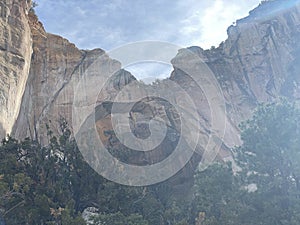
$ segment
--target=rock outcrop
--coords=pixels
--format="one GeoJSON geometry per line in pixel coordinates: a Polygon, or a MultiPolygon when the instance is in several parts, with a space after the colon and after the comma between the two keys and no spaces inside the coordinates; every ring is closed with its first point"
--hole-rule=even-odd
{"type": "MultiPolygon", "coordinates": [[[[59,36],[47,33],[32,11],[28,14],[30,7],[30,1],[5,0],[0,3],[0,24],[1,28],[0,47],[0,130],[4,133],[10,133],[18,138],[30,137],[35,138],[43,142],[47,142],[47,124],[53,132],[58,132],[60,119],[64,118],[72,126],[72,107],[76,88],[79,81],[88,70],[91,76],[97,76],[96,70],[91,70],[90,65],[96,63],[95,68],[108,67],[115,71],[121,68],[120,63],[107,57],[104,62],[98,65],[96,60],[100,56],[105,54],[103,50],[97,49],[91,51],[81,50],[67,40],[59,36]]],[[[270,101],[282,95],[295,99],[300,98],[300,78],[299,73],[300,57],[300,7],[298,1],[292,0],[276,0],[262,3],[259,7],[251,11],[249,16],[238,21],[235,25],[228,28],[228,39],[217,48],[206,50],[194,46],[188,49],[200,56],[213,72],[221,87],[225,98],[227,114],[226,119],[227,127],[220,158],[228,157],[228,148],[240,144],[238,124],[249,116],[257,103],[270,101]]],[[[199,107],[204,140],[208,137],[211,120],[209,105],[204,96],[195,102],[199,107]]],[[[135,79],[123,71],[116,78],[110,90],[106,90],[105,94],[113,95],[121,88],[135,79]]],[[[184,72],[175,66],[170,78],[183,86],[187,86],[191,95],[198,87],[191,86],[184,72]]],[[[105,127],[109,131],[111,126],[107,121],[111,118],[106,114],[97,122],[99,127],[105,127]]],[[[139,113],[135,112],[132,118],[134,131],[142,134],[142,128],[138,125],[136,117],[139,113]]],[[[151,100],[146,103],[154,106],[158,101],[151,100]]],[[[173,119],[174,115],[169,115],[168,119],[171,125],[173,119]]],[[[99,105],[108,100],[104,98],[98,101],[99,105]]],[[[176,125],[172,124],[172,132],[176,132],[176,125]]],[[[101,139],[108,139],[104,134],[100,133],[101,139]]],[[[180,52],[174,60],[182,57],[180,52]]],[[[146,88],[140,91],[145,92],[146,88]]]]}
{"type": "MultiPolygon", "coordinates": [[[[16,136],[21,138],[25,137],[29,137],[40,140],[43,144],[47,142],[47,125],[53,132],[57,133],[59,128],[60,119],[66,119],[71,126],[72,118],[72,105],[76,86],[88,67],[104,52],[100,49],[96,49],[91,51],[81,50],[67,40],[59,36],[47,33],[35,15],[32,12],[29,17],[33,42],[33,52],[26,90],[24,94],[18,119],[15,125],[13,133],[16,136]]],[[[117,62],[110,60],[108,64],[112,63],[121,66],[117,62]]]]}
{"type": "MultiPolygon", "coordinates": [[[[212,48],[209,50],[204,50],[198,47],[190,47],[189,49],[199,55],[208,65],[215,75],[221,87],[226,101],[227,119],[227,127],[224,142],[227,146],[232,147],[239,143],[239,130],[237,126],[240,122],[248,118],[257,104],[274,100],[280,96],[284,96],[295,99],[299,99],[300,93],[300,70],[299,66],[300,46],[300,6],[299,1],[293,0],[284,1],[282,0],[264,2],[257,8],[251,11],[249,16],[237,21],[236,25],[228,27],[228,39],[217,48],[212,48]]],[[[180,80],[185,74],[176,68],[172,74],[171,79],[180,80]]],[[[205,106],[201,108],[209,108],[205,106]]]]}
{"type": "Polygon", "coordinates": [[[19,112],[28,77],[31,64],[32,45],[31,30],[28,21],[28,14],[31,7],[31,0],[4,0],[0,2],[0,134],[3,138],[6,133],[11,133],[13,127],[16,122],[19,112]]]}

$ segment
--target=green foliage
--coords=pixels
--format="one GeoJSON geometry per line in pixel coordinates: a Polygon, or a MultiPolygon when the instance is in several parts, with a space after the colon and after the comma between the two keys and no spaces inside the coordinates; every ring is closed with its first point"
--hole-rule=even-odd
{"type": "Polygon", "coordinates": [[[243,211],[247,210],[247,206],[243,205],[242,200],[242,196],[245,195],[245,190],[241,190],[238,180],[233,174],[231,164],[213,164],[204,171],[197,171],[195,177],[194,194],[194,198],[192,203],[193,207],[193,217],[202,225],[216,225],[221,224],[226,225],[243,224],[240,216],[243,211]]]}
{"type": "Polygon", "coordinates": [[[38,3],[36,1],[32,1],[32,8],[34,8],[38,6],[38,3]]]}
{"type": "Polygon", "coordinates": [[[67,124],[63,119],[60,126],[61,134],[58,138],[48,129],[48,135],[49,145],[42,147],[35,141],[28,139],[18,141],[9,136],[3,140],[0,149],[0,216],[8,225],[21,224],[50,224],[54,225],[85,224],[80,214],[86,207],[96,207],[100,214],[94,218],[94,224],[102,225],[109,224],[145,225],[149,224],[166,225],[255,225],[259,224],[268,225],[300,225],[300,149],[300,111],[295,105],[285,100],[278,102],[259,106],[252,118],[241,125],[243,145],[235,149],[236,160],[242,170],[234,175],[231,164],[213,164],[204,171],[195,170],[193,186],[184,184],[174,193],[173,181],[169,181],[148,187],[128,187],[111,182],[98,175],[84,160],[73,139],[67,124]],[[246,188],[251,184],[258,187],[250,191],[246,188]]]}
{"type": "MultiPolygon", "coordinates": [[[[41,147],[38,143],[27,138],[21,142],[9,137],[3,140],[0,149],[0,212],[3,212],[1,217],[5,219],[6,224],[48,224],[52,221],[59,225],[63,221],[61,217],[52,215],[51,211],[60,207],[64,209],[73,198],[72,187],[68,181],[73,161],[59,156],[59,152],[66,156],[73,156],[69,158],[75,158],[79,153],[75,151],[76,147],[74,143],[69,141],[69,132],[63,131],[62,135],[68,140],[63,143],[58,143],[53,139],[48,147],[41,147]]],[[[71,215],[71,219],[77,217],[77,211],[71,215]]]]}
{"type": "Polygon", "coordinates": [[[259,106],[251,119],[241,125],[243,145],[239,150],[239,156],[238,158],[241,165],[243,163],[248,165],[248,170],[253,170],[261,174],[267,175],[271,178],[280,176],[284,177],[293,176],[299,176],[300,169],[298,170],[300,155],[299,149],[300,139],[300,110],[292,104],[285,100],[281,100],[280,102],[259,106]],[[295,172],[298,174],[291,174],[295,172]]]}
{"type": "Polygon", "coordinates": [[[130,225],[148,225],[148,222],[144,220],[142,216],[137,214],[132,214],[128,216],[123,215],[121,212],[116,212],[118,213],[108,214],[102,214],[94,218],[94,224],[97,225],[125,225],[123,224],[130,225]]]}
{"type": "Polygon", "coordinates": [[[38,5],[39,4],[35,1],[32,1],[31,4],[30,11],[31,13],[35,13],[35,9],[38,5]]]}
{"type": "Polygon", "coordinates": [[[234,175],[230,165],[217,164],[213,165],[203,172],[196,172],[195,178],[193,208],[192,216],[196,219],[196,224],[207,225],[233,225],[238,224],[243,225],[255,225],[259,224],[270,225],[275,225],[300,224],[300,218],[298,213],[300,209],[300,188],[299,184],[300,172],[300,111],[294,104],[282,99],[275,103],[260,105],[254,113],[253,117],[241,125],[243,145],[235,150],[237,163],[242,170],[234,175]],[[247,188],[251,184],[258,188],[250,190],[247,188]]]}
{"type": "MultiPolygon", "coordinates": [[[[84,160],[74,141],[71,137],[71,133],[66,123],[62,119],[61,124],[61,134],[59,138],[55,137],[52,132],[48,131],[50,144],[45,147],[40,146],[37,142],[33,141],[28,138],[20,142],[10,137],[5,138],[0,149],[0,219],[2,216],[7,224],[59,224],[63,225],[72,224],[85,224],[79,213],[87,207],[97,205],[100,211],[107,215],[116,213],[120,211],[126,215],[126,219],[131,223],[136,225],[138,221],[143,221],[140,216],[136,216],[136,212],[149,211],[146,205],[140,210],[139,200],[149,195],[146,189],[142,188],[128,187],[116,184],[105,180],[94,171],[90,167],[84,160]]],[[[150,204],[148,207],[154,206],[150,204]]]]}
{"type": "Polygon", "coordinates": [[[250,224],[255,224],[259,222],[262,224],[300,224],[298,213],[294,213],[300,210],[300,169],[300,112],[294,103],[289,102],[283,98],[278,102],[259,106],[252,118],[241,125],[243,145],[237,150],[239,166],[243,169],[239,176],[243,178],[244,185],[256,183],[258,190],[247,197],[247,203],[255,212],[255,217],[249,218],[250,224]]]}
{"type": "Polygon", "coordinates": [[[61,219],[61,224],[64,225],[85,225],[86,223],[82,217],[80,215],[76,216],[72,215],[74,213],[70,212],[73,210],[71,208],[71,210],[67,208],[68,209],[66,209],[62,212],[61,219]]]}
{"type": "Polygon", "coordinates": [[[285,100],[282,100],[278,103],[276,103],[260,106],[254,114],[253,118],[249,120],[240,127],[243,129],[242,138],[244,144],[237,150],[238,154],[238,159],[240,166],[244,168],[244,171],[251,171],[252,175],[247,178],[249,182],[253,179],[262,181],[257,184],[265,188],[267,184],[273,185],[272,189],[282,192],[287,192],[292,189],[300,189],[300,153],[299,149],[300,143],[300,112],[298,108],[285,100]]]}

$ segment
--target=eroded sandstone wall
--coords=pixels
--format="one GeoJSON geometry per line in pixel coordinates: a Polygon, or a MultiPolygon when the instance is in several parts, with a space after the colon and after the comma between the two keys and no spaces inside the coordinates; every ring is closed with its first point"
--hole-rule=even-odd
{"type": "Polygon", "coordinates": [[[0,134],[2,138],[6,134],[11,132],[19,114],[20,107],[28,76],[31,63],[32,46],[31,31],[28,21],[28,15],[31,5],[31,0],[1,0],[0,3],[0,76],[0,134]]]}
{"type": "MultiPolygon", "coordinates": [[[[91,51],[81,50],[67,40],[59,36],[47,33],[33,12],[28,14],[30,2],[26,1],[6,0],[1,6],[1,46],[0,53],[1,67],[0,96],[0,127],[7,132],[12,132],[17,138],[32,137],[46,142],[46,123],[55,133],[59,129],[58,125],[61,118],[65,118],[72,127],[72,105],[76,88],[79,81],[87,71],[92,76],[97,76],[97,71],[89,69],[104,52],[100,48],[91,51]]],[[[300,64],[300,12],[299,3],[294,0],[278,0],[266,2],[251,12],[249,16],[238,21],[236,25],[229,27],[228,32],[228,39],[218,47],[207,50],[196,47],[189,48],[201,57],[212,70],[222,89],[226,101],[227,123],[224,146],[231,147],[240,144],[238,124],[249,116],[257,104],[261,102],[271,101],[281,95],[293,98],[300,98],[300,80],[299,76],[300,64]]],[[[211,120],[209,106],[205,98],[198,98],[195,103],[199,106],[199,112],[204,134],[209,129],[211,120]]],[[[175,67],[171,78],[189,89],[191,94],[196,90],[184,78],[185,74],[175,67]]],[[[119,63],[106,57],[106,61],[93,67],[98,68],[109,65],[116,70],[122,67],[119,63]]],[[[111,94],[118,90],[106,90],[106,94],[111,94]]]]}

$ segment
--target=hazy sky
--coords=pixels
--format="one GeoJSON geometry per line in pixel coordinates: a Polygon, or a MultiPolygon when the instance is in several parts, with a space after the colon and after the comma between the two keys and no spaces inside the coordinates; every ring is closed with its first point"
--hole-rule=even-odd
{"type": "MultiPolygon", "coordinates": [[[[58,34],[66,38],[78,47],[82,49],[87,49],[100,48],[108,51],[128,43],[149,40],[170,42],[181,47],[199,46],[205,49],[218,45],[227,38],[226,29],[238,19],[248,16],[248,12],[259,4],[260,0],[149,0],[78,0],[35,0],[38,4],[35,10],[40,20],[44,25],[46,30],[51,33],[58,34]]],[[[141,62],[124,68],[146,83],[150,83],[157,78],[164,78],[169,76],[172,70],[172,64],[162,64],[150,62],[145,63],[141,62]]]]}
{"type": "Polygon", "coordinates": [[[218,46],[221,41],[225,40],[227,36],[226,31],[227,27],[240,18],[247,16],[249,11],[259,4],[260,0],[161,0],[111,0],[35,0],[38,4],[36,11],[40,19],[43,23],[47,31],[53,33],[61,35],[73,42],[80,48],[85,49],[100,48],[108,50],[130,42],[149,40],[167,41],[178,45],[184,47],[195,45],[207,48],[213,45],[218,46]]]}

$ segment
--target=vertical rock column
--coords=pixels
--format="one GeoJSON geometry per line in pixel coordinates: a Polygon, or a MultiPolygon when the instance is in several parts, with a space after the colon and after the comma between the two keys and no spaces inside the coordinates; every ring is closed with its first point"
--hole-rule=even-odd
{"type": "Polygon", "coordinates": [[[0,3],[0,132],[1,138],[6,134],[11,133],[14,124],[18,116],[23,95],[29,72],[32,52],[32,44],[30,27],[28,21],[28,15],[31,5],[31,0],[1,0],[0,3]]]}

